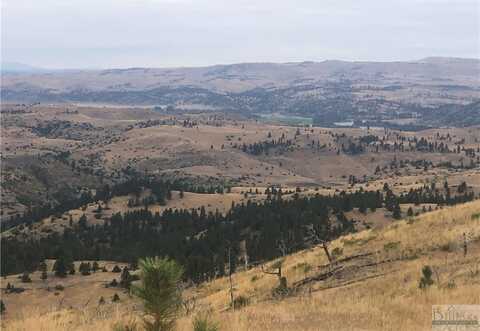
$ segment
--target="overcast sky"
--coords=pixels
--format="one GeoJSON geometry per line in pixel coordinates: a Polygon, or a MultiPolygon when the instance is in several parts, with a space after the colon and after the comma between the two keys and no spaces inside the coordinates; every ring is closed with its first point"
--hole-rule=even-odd
{"type": "Polygon", "coordinates": [[[319,61],[327,59],[392,61],[418,59],[429,56],[480,57],[480,35],[479,30],[480,0],[2,0],[2,60],[26,63],[35,66],[53,68],[161,67],[174,66],[193,66],[223,63],[260,62],[319,61]]]}

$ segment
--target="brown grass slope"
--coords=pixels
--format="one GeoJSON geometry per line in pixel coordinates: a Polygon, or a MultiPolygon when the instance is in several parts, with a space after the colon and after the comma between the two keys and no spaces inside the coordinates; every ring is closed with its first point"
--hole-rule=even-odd
{"type": "MultiPolygon", "coordinates": [[[[480,200],[465,204],[446,208],[413,218],[395,222],[385,228],[368,230],[339,238],[330,244],[330,250],[337,252],[335,264],[328,266],[322,247],[317,247],[286,256],[283,267],[292,295],[282,299],[272,297],[272,290],[277,284],[276,277],[262,273],[260,267],[236,273],[233,277],[235,296],[248,298],[249,303],[246,307],[233,311],[229,309],[229,285],[227,277],[218,279],[194,289],[188,289],[184,295],[197,298],[195,313],[180,317],[178,325],[178,330],[192,330],[192,318],[198,313],[207,311],[214,320],[218,321],[221,330],[425,330],[431,329],[431,306],[435,304],[480,304],[480,200]],[[424,265],[430,265],[434,272],[434,284],[425,291],[418,288],[421,270],[424,265]],[[468,254],[464,255],[464,233],[467,239],[468,254]]],[[[126,321],[141,314],[125,306],[112,304],[103,307],[78,311],[67,310],[41,315],[25,315],[21,318],[7,321],[4,330],[110,330],[113,324],[119,321],[126,321]]]]}

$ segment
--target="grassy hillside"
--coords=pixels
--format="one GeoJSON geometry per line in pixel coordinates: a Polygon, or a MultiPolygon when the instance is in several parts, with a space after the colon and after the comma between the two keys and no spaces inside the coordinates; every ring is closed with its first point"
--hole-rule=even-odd
{"type": "MultiPolygon", "coordinates": [[[[283,263],[283,273],[287,277],[290,294],[281,298],[272,295],[272,291],[278,284],[277,277],[263,273],[259,266],[233,275],[234,296],[246,298],[247,305],[232,312],[229,308],[230,295],[228,278],[221,278],[185,291],[185,297],[197,299],[194,312],[179,318],[178,330],[191,330],[193,317],[200,312],[208,312],[211,319],[217,321],[221,330],[425,330],[431,328],[431,306],[435,304],[480,304],[480,200],[427,213],[417,217],[395,222],[384,228],[367,230],[340,238],[332,242],[329,247],[336,260],[332,265],[327,265],[327,259],[321,246],[286,256],[283,263]],[[427,265],[432,268],[434,284],[425,290],[419,289],[422,268],[427,265]],[[465,237],[467,244],[467,255],[464,251],[465,237]]],[[[19,294],[2,294],[2,300],[7,303],[7,312],[2,323],[7,330],[111,330],[116,322],[126,323],[141,316],[138,306],[125,293],[120,303],[109,303],[99,306],[93,286],[99,286],[103,280],[98,279],[94,282],[80,284],[85,292],[91,293],[91,304],[71,309],[61,309],[50,313],[40,312],[39,307],[48,305],[50,301],[41,291],[29,291],[19,294]],[[14,311],[8,310],[11,296],[20,296],[30,294],[30,300],[22,301],[25,314],[20,313],[20,307],[14,311]]]]}

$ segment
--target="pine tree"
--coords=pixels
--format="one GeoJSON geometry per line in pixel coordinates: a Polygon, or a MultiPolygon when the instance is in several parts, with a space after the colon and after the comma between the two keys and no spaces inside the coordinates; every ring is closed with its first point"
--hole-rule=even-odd
{"type": "Polygon", "coordinates": [[[408,212],[407,210],[407,215],[408,217],[412,217],[414,213],[412,207],[409,207],[408,212]]]}
{"type": "Polygon", "coordinates": [[[78,224],[81,229],[86,229],[87,227],[87,218],[85,214],[81,214],[83,215],[79,218],[78,224]]]}
{"type": "Polygon", "coordinates": [[[82,262],[79,267],[79,271],[83,276],[87,276],[90,275],[90,269],[91,271],[90,263],[86,263],[82,262]]]}
{"type": "Polygon", "coordinates": [[[39,265],[39,271],[46,272],[47,270],[47,265],[45,261],[42,261],[39,265]]]}
{"type": "Polygon", "coordinates": [[[124,267],[121,275],[120,286],[124,287],[124,288],[128,289],[130,288],[131,280],[131,276],[127,267],[124,267]]]}
{"type": "Polygon", "coordinates": [[[146,313],[154,318],[152,322],[149,318],[144,320],[145,327],[147,331],[166,331],[173,330],[176,318],[181,305],[181,293],[179,289],[179,285],[183,272],[183,268],[174,261],[167,258],[156,258],[148,258],[139,261],[141,273],[141,285],[133,287],[133,293],[143,301],[146,313]]]}
{"type": "Polygon", "coordinates": [[[401,211],[399,203],[397,202],[394,207],[393,212],[393,218],[397,219],[401,219],[401,211]]]}
{"type": "Polygon", "coordinates": [[[68,271],[66,262],[64,258],[65,257],[59,257],[61,258],[57,259],[53,267],[53,271],[55,272],[55,276],[60,277],[66,277],[67,275],[67,271],[68,271]]]}

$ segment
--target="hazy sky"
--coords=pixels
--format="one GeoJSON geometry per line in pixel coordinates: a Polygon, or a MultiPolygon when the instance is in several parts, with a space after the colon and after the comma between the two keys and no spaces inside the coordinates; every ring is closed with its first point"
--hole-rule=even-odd
{"type": "Polygon", "coordinates": [[[193,66],[223,63],[250,62],[279,62],[334,59],[357,60],[409,60],[432,56],[480,57],[480,0],[2,0],[2,60],[20,62],[48,68],[69,68],[193,66]]]}

